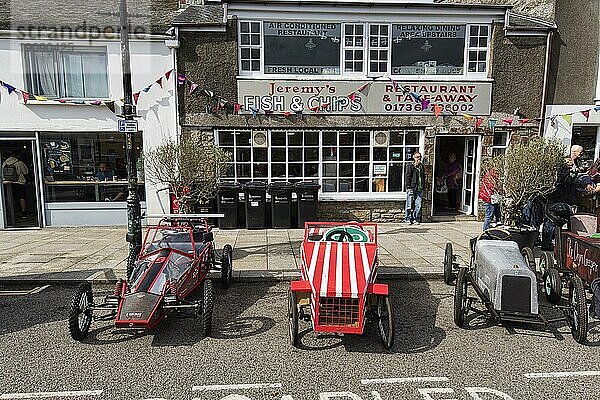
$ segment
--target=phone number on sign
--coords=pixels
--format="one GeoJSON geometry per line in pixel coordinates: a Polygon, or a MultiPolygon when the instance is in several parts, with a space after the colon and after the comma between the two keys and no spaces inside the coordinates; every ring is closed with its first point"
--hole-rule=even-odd
{"type": "MultiPolygon", "coordinates": [[[[419,112],[424,110],[421,104],[401,104],[396,103],[396,104],[384,104],[384,110],[388,112],[412,112],[414,111],[419,112]]],[[[474,108],[474,104],[447,104],[443,106],[443,111],[462,112],[473,112],[474,108]]],[[[425,109],[425,111],[434,111],[434,106],[430,104],[425,109]]]]}

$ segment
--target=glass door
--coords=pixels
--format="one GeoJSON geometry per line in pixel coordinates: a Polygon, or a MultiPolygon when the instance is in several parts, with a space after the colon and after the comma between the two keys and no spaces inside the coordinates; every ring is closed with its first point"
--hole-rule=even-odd
{"type": "Polygon", "coordinates": [[[19,228],[40,227],[40,207],[38,187],[37,159],[34,140],[8,139],[0,141],[0,179],[2,186],[0,194],[1,210],[0,228],[19,228]]]}
{"type": "Polygon", "coordinates": [[[464,161],[463,159],[464,171],[463,178],[461,208],[464,213],[468,215],[473,214],[473,207],[475,188],[475,180],[476,172],[475,168],[476,164],[476,150],[477,138],[466,138],[465,142],[464,161]]]}

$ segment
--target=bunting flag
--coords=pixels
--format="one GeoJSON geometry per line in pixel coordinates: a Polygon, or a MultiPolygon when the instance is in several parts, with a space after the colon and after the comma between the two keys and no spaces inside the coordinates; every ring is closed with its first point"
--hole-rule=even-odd
{"type": "Polygon", "coordinates": [[[310,107],[309,109],[314,112],[317,112],[319,108],[320,107],[316,106],[314,107],[310,107]]]}
{"type": "Polygon", "coordinates": [[[325,109],[329,107],[330,105],[330,103],[325,103],[321,105],[321,109],[325,109]]]}
{"type": "Polygon", "coordinates": [[[497,122],[497,119],[489,119],[488,121],[488,125],[491,130],[493,130],[497,122]]]}
{"type": "Polygon", "coordinates": [[[461,114],[463,118],[464,118],[469,121],[472,121],[475,117],[471,115],[467,114],[461,114]]]}
{"type": "Polygon", "coordinates": [[[151,84],[150,86],[147,86],[147,87],[142,90],[146,93],[151,89],[151,84]]]}
{"type": "Polygon", "coordinates": [[[581,111],[581,113],[586,119],[586,123],[589,120],[590,110],[583,110],[585,111],[581,111]]]}
{"type": "Polygon", "coordinates": [[[173,70],[170,70],[166,72],[165,75],[166,80],[168,81],[171,75],[172,71],[173,70]]]}
{"type": "Polygon", "coordinates": [[[256,108],[250,107],[250,109],[254,118],[256,118],[258,113],[258,110],[256,108]]]}
{"type": "Polygon", "coordinates": [[[242,106],[242,105],[236,102],[234,104],[234,113],[236,113],[236,114],[241,110],[242,106]]]}
{"type": "Polygon", "coordinates": [[[417,93],[413,92],[411,92],[409,93],[412,98],[413,98],[415,102],[420,102],[420,97],[417,93]]]}
{"type": "Polygon", "coordinates": [[[526,123],[530,121],[528,118],[523,118],[518,120],[520,124],[522,124],[526,123]]]}
{"type": "Polygon", "coordinates": [[[600,112],[600,106],[596,106],[595,108],[594,106],[594,109],[596,112],[600,112]]]}
{"type": "Polygon", "coordinates": [[[186,78],[184,74],[179,73],[178,76],[178,84],[181,85],[185,84],[186,80],[186,78]]]}
{"type": "Polygon", "coordinates": [[[5,82],[1,82],[2,86],[3,86],[7,89],[9,94],[10,94],[17,89],[13,86],[5,82]]]}
{"type": "Polygon", "coordinates": [[[271,115],[275,112],[273,110],[263,110],[266,115],[271,115]]]}
{"type": "Polygon", "coordinates": [[[481,117],[476,117],[475,120],[475,128],[478,129],[481,125],[483,122],[483,118],[481,117]]]}
{"type": "Polygon", "coordinates": [[[430,101],[426,99],[422,99],[424,100],[421,100],[421,106],[423,111],[427,110],[428,106],[429,108],[430,101]]]}
{"type": "Polygon", "coordinates": [[[360,86],[357,90],[360,92],[361,92],[367,88],[372,82],[368,82],[360,86]]]}
{"type": "Polygon", "coordinates": [[[501,121],[507,124],[512,125],[513,121],[513,119],[502,119],[501,121]]]}
{"type": "Polygon", "coordinates": [[[48,99],[46,97],[42,96],[33,95],[35,99],[35,100],[40,101],[48,101],[48,99]]]}
{"type": "Polygon", "coordinates": [[[102,105],[103,103],[103,102],[99,100],[94,100],[96,101],[92,101],[91,104],[94,105],[102,105]]]}
{"type": "Polygon", "coordinates": [[[204,95],[208,97],[213,98],[214,96],[214,92],[213,92],[209,90],[204,89],[203,92],[204,95]]]}
{"type": "Polygon", "coordinates": [[[199,85],[193,82],[190,84],[190,88],[189,93],[190,95],[197,89],[199,85]]]}
{"type": "Polygon", "coordinates": [[[138,105],[137,104],[139,99],[140,93],[141,92],[135,92],[137,93],[133,93],[133,96],[134,104],[138,105]]]}
{"type": "Polygon", "coordinates": [[[283,115],[286,117],[288,117],[292,114],[288,111],[284,111],[286,112],[283,112],[283,115]]]}
{"type": "Polygon", "coordinates": [[[434,105],[434,113],[436,117],[440,117],[439,116],[443,110],[443,106],[439,105],[434,105]]]}
{"type": "Polygon", "coordinates": [[[350,98],[351,102],[354,102],[356,98],[356,94],[357,93],[353,92],[348,96],[350,98]]]}
{"type": "Polygon", "coordinates": [[[162,76],[154,82],[158,83],[161,88],[163,88],[163,84],[162,79],[163,77],[162,76]]]}
{"type": "Polygon", "coordinates": [[[562,118],[570,125],[572,125],[572,114],[566,114],[562,115],[562,118]]]}
{"type": "Polygon", "coordinates": [[[398,86],[398,84],[394,79],[390,78],[392,84],[395,92],[396,90],[397,92],[398,86]]]}
{"type": "Polygon", "coordinates": [[[113,101],[107,101],[109,102],[105,102],[106,107],[112,112],[115,113],[115,102],[113,101]]]}
{"type": "Polygon", "coordinates": [[[24,104],[27,104],[27,102],[29,98],[29,93],[25,91],[21,91],[21,92],[23,99],[24,104]]]}
{"type": "Polygon", "coordinates": [[[296,116],[298,120],[302,120],[303,118],[303,112],[301,111],[297,111],[296,114],[296,116]]]}

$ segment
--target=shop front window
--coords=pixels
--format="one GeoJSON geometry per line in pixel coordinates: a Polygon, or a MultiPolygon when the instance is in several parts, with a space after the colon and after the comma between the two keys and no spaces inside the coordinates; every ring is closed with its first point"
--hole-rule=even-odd
{"type": "MultiPolygon", "coordinates": [[[[127,174],[124,136],[116,133],[42,133],[41,137],[44,189],[45,198],[46,202],[125,202],[127,197],[127,174]]],[[[145,195],[142,164],[138,162],[139,195],[141,200],[145,200],[145,195]]],[[[142,137],[139,133],[135,138],[136,154],[138,160],[142,147],[142,137]]]]}
{"type": "Polygon", "coordinates": [[[422,130],[388,130],[345,129],[343,130],[272,130],[268,131],[248,130],[218,130],[216,137],[220,147],[237,155],[234,159],[227,179],[241,183],[253,180],[261,180],[266,182],[283,181],[293,182],[308,181],[318,182],[322,187],[321,192],[335,194],[385,192],[404,192],[404,171],[412,159],[412,154],[420,149],[422,130]]]}

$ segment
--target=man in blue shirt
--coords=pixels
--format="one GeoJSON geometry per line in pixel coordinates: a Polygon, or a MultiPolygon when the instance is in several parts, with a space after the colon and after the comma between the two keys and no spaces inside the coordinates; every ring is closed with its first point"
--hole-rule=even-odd
{"type": "Polygon", "coordinates": [[[99,165],[99,170],[95,175],[97,180],[102,181],[111,181],[114,179],[114,175],[112,171],[108,169],[108,166],[106,162],[101,162],[99,165]]]}

